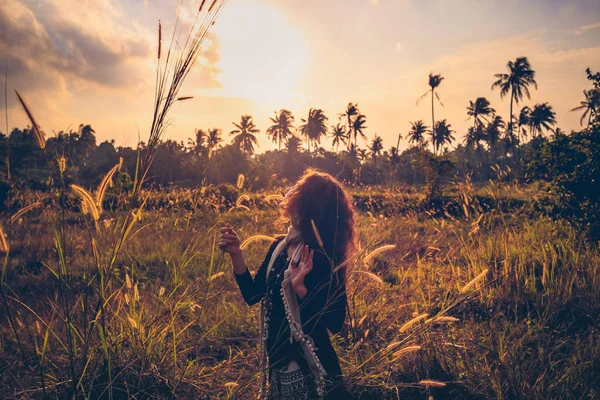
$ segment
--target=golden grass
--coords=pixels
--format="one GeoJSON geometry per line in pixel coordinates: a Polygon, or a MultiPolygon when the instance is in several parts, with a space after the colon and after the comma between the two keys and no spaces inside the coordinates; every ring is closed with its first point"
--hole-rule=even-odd
{"type": "Polygon", "coordinates": [[[34,133],[38,145],[41,149],[45,149],[46,146],[45,135],[36,121],[33,115],[27,106],[24,100],[21,96],[18,91],[15,90],[16,95],[32,125],[32,129],[34,133]]]}
{"type": "Polygon", "coordinates": [[[318,244],[321,249],[323,248],[323,242],[317,228],[315,222],[314,224],[314,220],[311,219],[311,223],[312,229],[318,244]]]}
{"type": "Polygon", "coordinates": [[[96,204],[96,201],[88,191],[78,185],[72,184],[71,187],[76,194],[82,199],[82,212],[90,214],[95,221],[98,221],[100,218],[100,212],[96,204]]]}
{"type": "Polygon", "coordinates": [[[283,201],[284,199],[284,197],[280,195],[276,194],[273,194],[266,197],[265,197],[264,201],[269,202],[275,200],[279,201],[283,201]]]}
{"type": "Polygon", "coordinates": [[[96,196],[96,204],[98,208],[100,214],[102,210],[102,205],[106,190],[112,182],[112,178],[120,166],[120,162],[112,168],[107,173],[103,178],[99,185],[97,189],[96,196]]]}
{"type": "Polygon", "coordinates": [[[406,332],[408,330],[414,325],[420,321],[427,318],[430,315],[427,313],[423,313],[413,318],[401,326],[399,332],[402,333],[406,332]]]}
{"type": "Polygon", "coordinates": [[[22,208],[13,215],[10,220],[12,224],[13,223],[15,222],[25,214],[31,210],[41,205],[42,203],[38,201],[22,208]]]}
{"type": "Polygon", "coordinates": [[[384,245],[379,247],[371,252],[365,256],[364,261],[365,264],[367,264],[377,256],[384,252],[396,249],[396,245],[390,244],[392,245],[384,245]]]}
{"type": "Polygon", "coordinates": [[[461,293],[465,293],[471,289],[474,286],[484,279],[488,273],[488,269],[486,268],[478,275],[472,280],[463,287],[460,291],[461,293]]]}
{"type": "Polygon", "coordinates": [[[251,243],[258,241],[269,241],[271,242],[275,240],[273,237],[265,235],[255,235],[248,238],[241,243],[240,248],[242,250],[246,249],[251,243]]]}
{"type": "Polygon", "coordinates": [[[375,274],[371,272],[359,270],[353,270],[355,271],[351,271],[351,273],[361,275],[369,278],[374,281],[378,283],[383,284],[385,283],[380,277],[375,274]]]}
{"type": "Polygon", "coordinates": [[[0,252],[8,253],[9,249],[7,238],[1,225],[0,226],[0,252]]]}
{"type": "Polygon", "coordinates": [[[427,387],[437,387],[437,388],[441,387],[445,387],[447,385],[443,382],[427,379],[426,380],[422,380],[418,382],[419,385],[427,387]]]}

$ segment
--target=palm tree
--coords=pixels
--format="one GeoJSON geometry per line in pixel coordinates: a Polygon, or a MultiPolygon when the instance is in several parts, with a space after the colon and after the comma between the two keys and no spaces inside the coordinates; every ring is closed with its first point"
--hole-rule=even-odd
{"type": "Polygon", "coordinates": [[[542,129],[552,130],[552,126],[556,125],[556,115],[551,106],[547,102],[540,104],[536,104],[531,111],[529,124],[532,135],[535,137],[542,134],[542,129]]]}
{"type": "Polygon", "coordinates": [[[350,141],[352,134],[353,125],[355,117],[359,115],[360,113],[357,103],[348,103],[346,110],[340,117],[347,117],[347,128],[348,148],[349,150],[350,141]]]}
{"type": "Polygon", "coordinates": [[[383,149],[382,138],[376,134],[375,133],[375,137],[371,144],[370,148],[369,149],[373,158],[376,164],[377,157],[381,154],[381,152],[383,149]]]}
{"type": "Polygon", "coordinates": [[[361,138],[366,139],[366,136],[364,130],[367,128],[365,124],[366,124],[366,116],[362,114],[358,114],[360,115],[357,115],[353,122],[352,127],[352,131],[354,138],[354,145],[357,146],[357,137],[361,135],[361,138]]]}
{"type": "Polygon", "coordinates": [[[500,141],[500,137],[501,129],[506,128],[506,124],[501,116],[495,115],[492,119],[488,124],[486,128],[486,132],[485,139],[490,149],[494,146],[500,141]]]}
{"type": "Polygon", "coordinates": [[[217,148],[220,142],[222,142],[222,133],[221,129],[215,128],[207,130],[209,131],[206,137],[206,142],[207,140],[206,146],[208,149],[208,158],[210,159],[217,148]]]}
{"type": "Polygon", "coordinates": [[[490,106],[490,102],[484,97],[478,97],[475,102],[469,100],[469,105],[467,108],[467,114],[469,118],[472,117],[474,121],[473,129],[480,129],[482,123],[482,119],[488,123],[488,117],[494,114],[495,110],[490,106]]]}
{"type": "Polygon", "coordinates": [[[315,145],[320,142],[321,136],[325,136],[328,130],[326,124],[328,119],[324,114],[323,110],[319,109],[315,109],[311,108],[307,119],[302,119],[303,124],[300,128],[301,133],[305,136],[307,143],[309,152],[310,150],[310,142],[313,142],[315,145]]]}
{"type": "MultiPolygon", "coordinates": [[[[526,129],[530,124],[530,120],[531,110],[528,106],[524,106],[520,111],[517,123],[518,123],[518,133],[517,131],[519,143],[520,144],[521,136],[522,134],[523,138],[527,137],[527,133],[526,129]]],[[[511,135],[506,135],[509,137],[514,138],[514,134],[513,136],[511,132],[511,135]]]]}
{"type": "Polygon", "coordinates": [[[289,136],[285,144],[286,150],[289,153],[294,153],[299,151],[302,142],[300,138],[299,139],[296,135],[292,135],[290,136],[289,136]]]}
{"type": "Polygon", "coordinates": [[[336,149],[337,152],[339,149],[339,144],[341,143],[346,144],[346,138],[347,138],[345,126],[340,123],[336,124],[338,125],[332,126],[331,127],[330,136],[333,140],[332,139],[332,144],[336,149]]]}
{"type": "Polygon", "coordinates": [[[188,147],[197,157],[204,153],[207,148],[206,143],[208,135],[203,129],[195,129],[195,140],[188,139],[188,147]]]}
{"type": "Polygon", "coordinates": [[[593,89],[583,91],[586,100],[580,102],[580,106],[573,108],[571,112],[583,110],[583,113],[580,119],[580,124],[583,125],[583,121],[588,117],[587,126],[588,130],[593,117],[599,113],[600,109],[600,90],[595,88],[593,89]]]}
{"type": "Polygon", "coordinates": [[[431,92],[432,112],[432,127],[436,126],[435,122],[434,111],[434,98],[436,98],[443,107],[443,104],[440,99],[437,93],[435,93],[435,89],[439,86],[444,78],[441,74],[433,75],[433,73],[430,73],[428,83],[431,89],[422,95],[417,102],[417,104],[425,97],[431,92]]]}
{"type": "Polygon", "coordinates": [[[293,134],[293,129],[294,117],[291,111],[285,109],[281,109],[278,115],[276,113],[275,117],[270,117],[270,119],[274,124],[268,128],[266,132],[267,136],[271,137],[273,141],[278,143],[278,149],[281,150],[281,142],[293,134]]]}
{"type": "Polygon", "coordinates": [[[252,155],[254,152],[254,145],[258,146],[258,141],[255,134],[261,131],[257,128],[253,121],[252,116],[248,115],[242,115],[240,124],[234,123],[232,124],[237,128],[231,131],[229,135],[236,135],[233,139],[233,144],[238,147],[245,154],[252,155]]]}
{"type": "Polygon", "coordinates": [[[437,122],[434,130],[430,133],[431,137],[431,141],[434,149],[434,154],[436,154],[439,149],[444,146],[445,143],[451,144],[454,139],[452,134],[456,132],[452,129],[450,124],[448,124],[446,119],[437,122]]]}
{"type": "Polygon", "coordinates": [[[553,137],[556,139],[562,136],[566,136],[566,133],[559,127],[557,127],[553,132],[553,137]]]}
{"type": "Polygon", "coordinates": [[[491,86],[492,90],[496,88],[500,88],[500,94],[503,99],[509,92],[511,97],[510,108],[510,115],[508,120],[510,129],[512,130],[513,124],[513,101],[518,105],[525,95],[530,98],[529,86],[533,85],[537,91],[537,83],[535,80],[535,71],[531,69],[529,62],[527,57],[520,57],[513,61],[509,61],[507,65],[509,72],[508,74],[505,73],[495,74],[496,81],[491,86]]]}
{"type": "Polygon", "coordinates": [[[422,148],[425,143],[425,139],[424,135],[429,129],[421,119],[415,122],[411,122],[411,128],[408,134],[408,139],[409,143],[414,143],[416,147],[422,148]]]}

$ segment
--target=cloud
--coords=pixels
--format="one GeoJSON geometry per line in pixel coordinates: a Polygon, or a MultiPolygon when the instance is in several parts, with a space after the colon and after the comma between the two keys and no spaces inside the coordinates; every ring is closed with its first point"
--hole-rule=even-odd
{"type": "Polygon", "coordinates": [[[395,45],[395,50],[398,52],[402,52],[404,49],[404,45],[403,47],[402,43],[398,42],[395,45]]]}
{"type": "Polygon", "coordinates": [[[574,36],[580,36],[586,31],[588,31],[600,29],[600,22],[592,24],[591,24],[580,27],[579,29],[573,30],[568,31],[567,33],[574,36]]]}
{"type": "MultiPolygon", "coordinates": [[[[8,69],[9,85],[25,94],[38,107],[59,108],[61,102],[85,92],[101,91],[105,94],[126,97],[152,92],[156,63],[156,31],[154,27],[150,30],[136,22],[135,18],[123,11],[120,3],[109,0],[46,0],[42,2],[31,0],[2,0],[0,4],[0,70],[8,69]]],[[[219,83],[216,77],[219,72],[215,65],[219,59],[219,43],[214,37],[199,57],[199,66],[192,73],[199,85],[218,87],[219,83]]],[[[0,75],[0,85],[4,84],[4,74],[0,75]]]]}

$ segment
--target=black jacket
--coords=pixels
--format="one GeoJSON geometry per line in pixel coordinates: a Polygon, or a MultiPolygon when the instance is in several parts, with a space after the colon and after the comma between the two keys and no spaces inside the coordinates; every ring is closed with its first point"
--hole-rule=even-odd
{"type": "MultiPolygon", "coordinates": [[[[300,313],[304,333],[311,336],[315,344],[317,355],[328,375],[338,384],[341,379],[341,371],[338,359],[331,344],[327,330],[333,333],[340,332],[345,319],[347,301],[343,279],[338,279],[337,274],[332,273],[333,268],[325,255],[315,249],[312,269],[305,278],[305,285],[307,289],[307,294],[303,299],[299,299],[300,313]]],[[[275,248],[281,239],[277,239],[271,246],[262,264],[253,279],[248,270],[243,274],[235,276],[244,299],[248,305],[256,304],[266,295],[271,296],[272,305],[267,346],[270,368],[281,365],[290,358],[301,354],[301,349],[297,342],[289,343],[289,327],[283,307],[280,291],[282,278],[276,279],[277,275],[287,267],[287,252],[283,251],[276,261],[270,273],[269,284],[276,287],[268,287],[266,280],[266,271],[270,260],[275,248]]]]}

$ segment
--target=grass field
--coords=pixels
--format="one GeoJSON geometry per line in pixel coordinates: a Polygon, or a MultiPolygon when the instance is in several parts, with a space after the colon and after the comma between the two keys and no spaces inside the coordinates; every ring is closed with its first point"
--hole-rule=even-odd
{"type": "MultiPolygon", "coordinates": [[[[352,190],[358,212],[359,254],[353,259],[348,276],[349,316],[344,330],[332,338],[351,389],[360,398],[424,398],[563,399],[597,398],[599,393],[600,347],[598,318],[600,311],[600,252],[579,238],[578,232],[562,221],[547,218],[539,206],[552,200],[540,188],[494,183],[476,189],[467,184],[455,184],[438,203],[427,203],[418,190],[379,188],[352,190]]],[[[150,193],[143,210],[108,199],[98,221],[76,210],[77,198],[69,192],[71,208],[49,199],[13,220],[9,230],[6,217],[3,227],[11,242],[3,273],[3,302],[0,333],[0,388],[5,398],[79,397],[190,398],[253,398],[258,389],[258,308],[245,305],[233,278],[230,263],[215,246],[215,227],[230,221],[244,239],[255,237],[244,250],[249,267],[258,268],[270,243],[263,235],[272,237],[284,231],[272,193],[249,194],[227,199],[221,192],[206,190],[150,193]]],[[[22,206],[33,203],[34,193],[17,196],[22,206]]]]}

